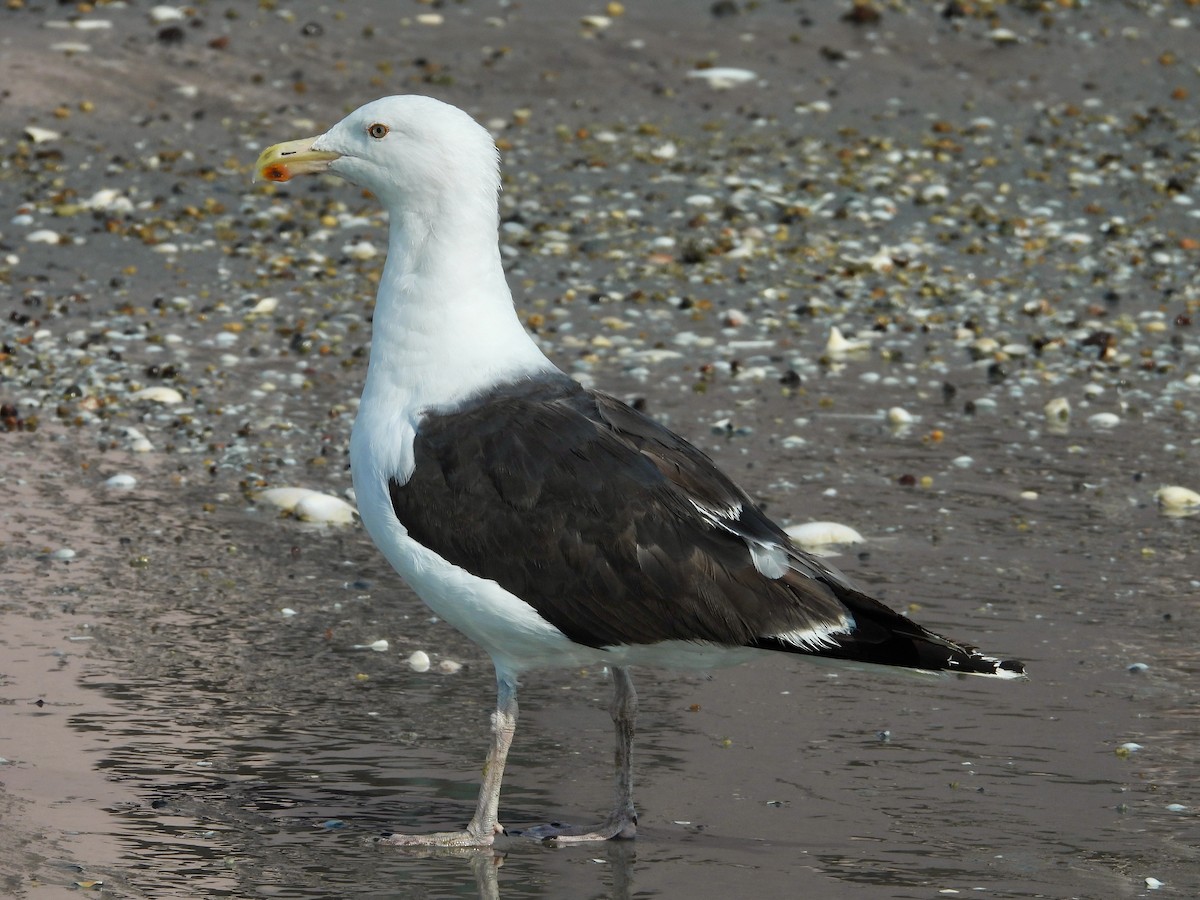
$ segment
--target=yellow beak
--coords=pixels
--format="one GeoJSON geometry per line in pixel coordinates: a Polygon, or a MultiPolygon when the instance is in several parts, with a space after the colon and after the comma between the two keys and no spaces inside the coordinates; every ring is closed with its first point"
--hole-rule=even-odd
{"type": "Polygon", "coordinates": [[[317,139],[316,136],[272,145],[262,152],[255,165],[255,177],[276,182],[286,182],[296,175],[318,173],[327,171],[331,162],[340,157],[340,153],[313,149],[312,145],[317,139]]]}

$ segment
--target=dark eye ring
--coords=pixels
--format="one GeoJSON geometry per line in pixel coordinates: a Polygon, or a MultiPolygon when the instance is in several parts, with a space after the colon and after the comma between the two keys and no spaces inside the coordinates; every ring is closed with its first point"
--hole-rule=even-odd
{"type": "Polygon", "coordinates": [[[375,123],[368,126],[367,131],[370,136],[375,139],[382,139],[389,133],[389,129],[387,125],[380,123],[375,123]]]}

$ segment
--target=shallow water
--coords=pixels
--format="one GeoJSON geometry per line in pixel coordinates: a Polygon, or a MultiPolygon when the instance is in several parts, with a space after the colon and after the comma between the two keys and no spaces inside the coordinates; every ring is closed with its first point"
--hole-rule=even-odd
{"type": "MultiPolygon", "coordinates": [[[[1195,549],[1200,518],[1165,518],[1152,500],[1158,485],[1195,483],[1198,359],[1194,237],[1198,220],[1182,202],[1197,144],[1170,92],[1188,78],[1162,54],[1185,52],[1190,32],[1148,4],[1000,16],[1023,40],[998,48],[982,19],[944,20],[938,4],[890,6],[873,31],[782,3],[723,20],[687,3],[628,10],[600,37],[578,34],[584,4],[452,5],[439,26],[378,20],[369,4],[336,11],[298,1],[287,16],[256,12],[236,21],[203,6],[177,41],[135,9],[97,7],[111,29],[47,28],[62,10],[5,11],[0,59],[14,76],[0,110],[15,132],[31,123],[63,132],[60,140],[3,148],[5,317],[2,397],[39,427],[0,434],[0,892],[54,898],[78,883],[110,896],[898,897],[1189,897],[1200,893],[1195,549]],[[374,259],[353,259],[342,245],[385,239],[374,205],[339,184],[254,189],[245,170],[261,145],[319,129],[358,101],[395,89],[432,91],[488,120],[528,106],[529,124],[505,129],[506,193],[510,276],[521,307],[563,366],[661,417],[700,445],[783,521],[841,520],[868,539],[834,561],[888,603],[935,629],[1028,663],[1028,683],[887,679],[777,659],[707,674],[639,673],[638,841],[564,850],[508,839],[493,853],[407,854],[374,847],[374,834],[459,826],[472,812],[493,693],[489,662],[399,585],[360,529],[305,526],[251,500],[257,488],[295,484],[340,494],[349,485],[344,449],[363,372],[374,259]],[[683,77],[700,62],[753,67],[765,81],[715,93],[683,77]],[[963,324],[1002,345],[1062,341],[1056,353],[973,357],[963,324]],[[869,353],[819,362],[832,324],[878,340],[869,353]],[[808,213],[737,197],[732,177],[769,182],[808,213]],[[74,209],[99,186],[113,185],[135,202],[131,212],[74,209]],[[184,404],[157,408],[130,395],[155,382],[180,388],[184,404]],[[855,260],[909,241],[903,266],[877,272],[855,260]],[[958,191],[943,205],[913,202],[903,189],[935,181],[958,191]],[[1042,406],[1061,395],[1074,407],[1066,434],[1052,433],[1042,406]],[[919,418],[907,431],[888,428],[882,411],[899,405],[919,418]],[[1114,332],[1118,357],[1102,361],[1087,335],[1114,332]],[[414,649],[429,652],[436,669],[417,674],[404,661],[414,649]],[[1052,238],[1059,226],[1091,237],[1084,249],[1052,238]],[[139,478],[131,492],[102,487],[116,471],[139,478]],[[895,217],[859,215],[880,198],[899,205],[895,217]],[[1112,431],[1085,424],[1099,410],[1119,414],[1112,431]],[[687,239],[707,246],[697,263],[679,262],[687,239]],[[29,242],[45,226],[79,243],[29,242]],[[700,192],[718,198],[708,217],[686,199],[700,192]],[[742,238],[759,242],[747,257],[723,256],[742,238]],[[994,121],[987,138],[964,123],[984,114],[994,121]],[[265,296],[281,300],[275,314],[248,313],[265,296]],[[51,49],[66,39],[88,41],[90,52],[51,49]],[[1111,215],[1126,216],[1121,234],[1099,230],[1111,215]],[[131,426],[155,448],[131,453],[131,426]],[[744,310],[751,322],[726,328],[728,310],[744,310]],[[1088,186],[1094,162],[1110,180],[1088,186]],[[796,110],[826,98],[829,113],[796,110]],[[387,653],[355,648],[386,638],[387,653]],[[782,390],[789,367],[803,385],[782,390]],[[652,156],[669,139],[678,156],[652,156]]],[[[609,802],[610,730],[604,672],[530,675],[500,810],[508,826],[594,819],[609,802]]]]}

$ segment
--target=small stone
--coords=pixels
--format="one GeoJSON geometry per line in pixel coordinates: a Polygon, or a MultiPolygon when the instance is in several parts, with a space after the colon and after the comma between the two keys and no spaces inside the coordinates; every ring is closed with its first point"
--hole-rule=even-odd
{"type": "Polygon", "coordinates": [[[430,669],[431,665],[430,657],[425,651],[417,650],[412,653],[408,658],[407,663],[413,671],[421,673],[426,672],[430,669]]]}

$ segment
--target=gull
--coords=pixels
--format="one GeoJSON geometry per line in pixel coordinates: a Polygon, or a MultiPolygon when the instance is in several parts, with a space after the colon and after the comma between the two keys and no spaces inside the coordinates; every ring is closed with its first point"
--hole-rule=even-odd
{"type": "Polygon", "coordinates": [[[530,670],[604,665],[612,671],[616,803],[596,827],[536,826],[521,833],[562,843],[636,836],[631,761],[637,702],[631,666],[711,668],[778,652],[829,664],[1021,678],[1024,666],[934,634],[875,600],[833,567],[796,547],[748,495],[688,441],[617,399],[583,387],[552,364],[519,321],[503,271],[498,242],[499,159],[492,136],[464,111],[429,97],[409,95],[383,98],[362,106],[320,136],[278,144],[263,151],[256,165],[257,176],[276,182],[327,172],[372,192],[389,214],[389,248],[377,295],[367,376],[350,444],[352,478],[363,525],[391,565],[431,609],[489,653],[496,671],[497,707],[491,718],[491,743],[475,813],[464,831],[390,835],[385,841],[400,846],[485,847],[504,831],[497,820],[501,782],[518,715],[517,679],[530,670]]]}

